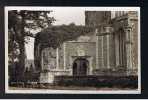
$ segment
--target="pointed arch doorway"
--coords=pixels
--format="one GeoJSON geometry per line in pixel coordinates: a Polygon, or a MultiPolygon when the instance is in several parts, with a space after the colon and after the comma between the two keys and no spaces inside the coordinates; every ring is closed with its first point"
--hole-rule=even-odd
{"type": "Polygon", "coordinates": [[[76,58],[78,59],[74,60],[73,65],[73,75],[76,76],[86,76],[87,74],[88,69],[89,65],[88,67],[89,63],[89,61],[87,59],[83,58],[76,58]]]}

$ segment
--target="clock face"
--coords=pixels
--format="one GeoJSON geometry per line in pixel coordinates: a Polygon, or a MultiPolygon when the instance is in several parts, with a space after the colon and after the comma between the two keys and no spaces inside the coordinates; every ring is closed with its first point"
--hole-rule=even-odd
{"type": "Polygon", "coordinates": [[[77,47],[77,52],[78,56],[85,56],[85,51],[83,46],[81,45],[77,47]]]}

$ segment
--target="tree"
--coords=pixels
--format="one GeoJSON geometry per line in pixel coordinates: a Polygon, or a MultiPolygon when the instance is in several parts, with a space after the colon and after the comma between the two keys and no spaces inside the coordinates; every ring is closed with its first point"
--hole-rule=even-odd
{"type": "Polygon", "coordinates": [[[8,20],[9,38],[9,55],[12,55],[11,59],[13,63],[14,58],[12,57],[14,56],[18,57],[19,63],[19,71],[20,81],[23,76],[24,71],[25,59],[26,55],[25,54],[25,42],[26,44],[28,40],[28,36],[30,37],[34,37],[32,30],[36,31],[38,30],[42,30],[50,26],[53,21],[55,21],[55,19],[53,17],[49,17],[49,13],[50,15],[51,11],[38,11],[20,10],[21,11],[15,10],[10,10],[12,11],[8,11],[8,20]],[[12,52],[16,51],[17,49],[19,52],[20,53],[16,55],[12,52]]]}

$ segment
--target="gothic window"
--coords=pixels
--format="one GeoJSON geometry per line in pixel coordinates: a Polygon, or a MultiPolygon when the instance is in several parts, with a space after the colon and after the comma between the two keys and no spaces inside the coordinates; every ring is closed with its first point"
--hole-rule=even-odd
{"type": "Polygon", "coordinates": [[[118,35],[119,43],[119,61],[120,67],[126,66],[126,50],[125,39],[125,35],[124,31],[120,30],[118,35]]]}

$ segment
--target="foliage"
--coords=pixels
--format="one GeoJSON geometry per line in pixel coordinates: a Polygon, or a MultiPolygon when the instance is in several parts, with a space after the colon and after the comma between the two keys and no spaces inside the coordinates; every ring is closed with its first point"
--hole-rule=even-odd
{"type": "Polygon", "coordinates": [[[61,86],[67,86],[65,87],[71,86],[76,87],[74,86],[85,87],[89,87],[104,88],[123,88],[121,89],[128,88],[134,89],[138,88],[138,83],[137,85],[138,77],[136,76],[121,76],[105,75],[101,76],[95,75],[89,75],[85,76],[85,75],[83,76],[55,76],[55,81],[54,81],[56,85],[61,86]]]}
{"type": "Polygon", "coordinates": [[[66,41],[73,40],[80,36],[81,35],[85,35],[91,33],[95,32],[94,31],[94,28],[93,27],[83,26],[77,26],[73,24],[71,24],[69,25],[53,26],[51,26],[44,30],[40,32],[36,35],[35,42],[35,46],[40,43],[46,45],[46,46],[55,48],[59,46],[61,44],[66,41]]]}

